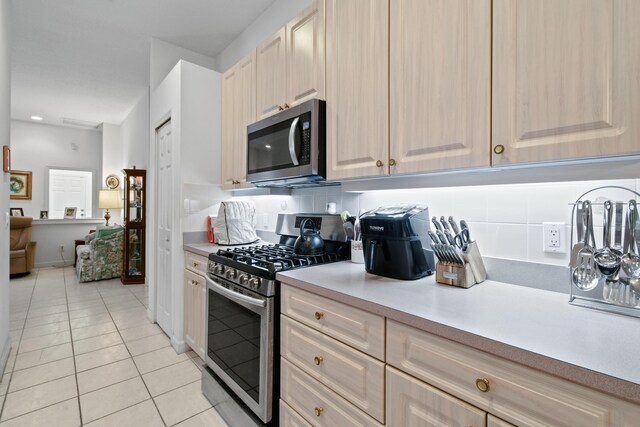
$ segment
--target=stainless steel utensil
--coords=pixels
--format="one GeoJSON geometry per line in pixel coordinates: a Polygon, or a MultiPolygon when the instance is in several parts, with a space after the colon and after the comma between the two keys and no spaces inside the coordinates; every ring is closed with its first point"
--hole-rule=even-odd
{"type": "Polygon", "coordinates": [[[441,223],[443,227],[443,231],[449,230],[452,231],[450,228],[449,224],[447,220],[444,216],[441,216],[440,219],[440,223],[441,223]]]}
{"type": "Polygon", "coordinates": [[[449,216],[448,221],[454,234],[459,234],[460,232],[459,228],[456,222],[452,216],[449,216]]]}
{"type": "Polygon", "coordinates": [[[638,254],[638,250],[635,237],[635,229],[637,221],[637,206],[635,200],[630,200],[628,205],[627,222],[627,227],[630,246],[623,249],[628,252],[622,257],[621,264],[621,268],[628,278],[628,283],[634,292],[640,292],[640,257],[638,254]]]}
{"type": "Polygon", "coordinates": [[[450,246],[456,246],[454,236],[451,231],[447,229],[444,232],[445,235],[450,246]]]}
{"type": "Polygon", "coordinates": [[[617,274],[620,268],[621,258],[618,254],[611,250],[611,225],[613,218],[613,205],[611,201],[607,200],[604,204],[604,208],[603,247],[595,253],[594,259],[598,269],[602,274],[611,278],[617,274]]]}
{"type": "Polygon", "coordinates": [[[623,202],[615,202],[615,225],[612,233],[614,236],[614,241],[611,250],[621,257],[624,253],[622,243],[622,232],[623,210],[623,202]]]}
{"type": "Polygon", "coordinates": [[[583,208],[586,231],[584,237],[583,246],[577,255],[577,266],[574,270],[572,276],[573,284],[578,288],[584,290],[590,290],[596,287],[598,283],[599,275],[595,265],[593,248],[589,244],[590,239],[593,240],[593,235],[592,212],[591,204],[588,200],[583,202],[583,208]]]}
{"type": "Polygon", "coordinates": [[[584,230],[584,226],[590,219],[584,217],[591,214],[591,210],[584,208],[585,204],[590,207],[590,201],[577,202],[576,213],[577,241],[572,247],[569,266],[572,268],[578,267],[580,252],[585,246],[585,242],[589,241],[584,239],[584,235],[589,232],[584,230]]]}
{"type": "Polygon", "coordinates": [[[435,216],[432,217],[432,222],[434,225],[436,230],[443,231],[441,224],[440,224],[435,216]]]}

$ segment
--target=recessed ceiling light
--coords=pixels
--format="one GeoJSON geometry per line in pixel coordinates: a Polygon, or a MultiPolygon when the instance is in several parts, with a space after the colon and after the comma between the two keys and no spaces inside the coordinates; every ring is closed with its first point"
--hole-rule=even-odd
{"type": "Polygon", "coordinates": [[[42,121],[43,119],[43,117],[34,115],[33,114],[30,118],[35,121],[42,121]]]}
{"type": "Polygon", "coordinates": [[[265,148],[270,149],[271,149],[271,145],[265,145],[265,148]]]}

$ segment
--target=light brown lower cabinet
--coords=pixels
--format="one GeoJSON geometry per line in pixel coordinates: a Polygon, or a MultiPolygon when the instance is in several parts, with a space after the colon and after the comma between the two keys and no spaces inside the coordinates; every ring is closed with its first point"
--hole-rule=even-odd
{"type": "Polygon", "coordinates": [[[206,283],[204,275],[206,274],[207,258],[185,251],[184,289],[184,339],[187,344],[203,361],[205,357],[205,336],[206,314],[206,283]]]}
{"type": "Polygon", "coordinates": [[[280,411],[279,418],[279,422],[280,426],[295,427],[311,427],[311,425],[301,416],[286,403],[281,399],[279,402],[280,411]]]}
{"type": "Polygon", "coordinates": [[[281,398],[288,404],[312,426],[333,426],[337,427],[364,426],[378,426],[382,425],[345,399],[341,397],[331,389],[311,377],[286,359],[281,358],[281,398]]]}
{"type": "Polygon", "coordinates": [[[486,412],[481,410],[391,367],[387,366],[386,371],[386,387],[387,397],[386,401],[387,425],[391,426],[434,427],[486,427],[486,412]]]}
{"type": "Polygon", "coordinates": [[[487,418],[487,427],[515,427],[514,425],[494,416],[488,413],[487,418]]]}

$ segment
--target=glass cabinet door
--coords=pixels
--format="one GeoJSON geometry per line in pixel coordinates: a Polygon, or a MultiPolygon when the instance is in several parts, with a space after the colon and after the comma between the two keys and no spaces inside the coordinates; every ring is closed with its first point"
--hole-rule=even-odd
{"type": "Polygon", "coordinates": [[[144,230],[135,228],[127,229],[126,238],[127,238],[125,243],[127,246],[128,244],[126,269],[125,274],[130,277],[144,276],[143,257],[144,230]]]}

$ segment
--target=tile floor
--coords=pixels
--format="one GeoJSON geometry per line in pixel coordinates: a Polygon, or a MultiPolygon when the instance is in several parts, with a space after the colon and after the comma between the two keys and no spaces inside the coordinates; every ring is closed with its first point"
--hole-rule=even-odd
{"type": "Polygon", "coordinates": [[[49,425],[58,427],[73,426],[200,426],[227,427],[226,423],[201,393],[201,379],[202,360],[193,352],[178,355],[170,345],[168,338],[158,326],[149,322],[146,316],[148,290],[145,285],[122,285],[118,279],[78,284],[73,267],[61,269],[52,268],[36,270],[26,277],[11,280],[11,304],[10,325],[13,347],[0,383],[0,427],[49,425]]]}

